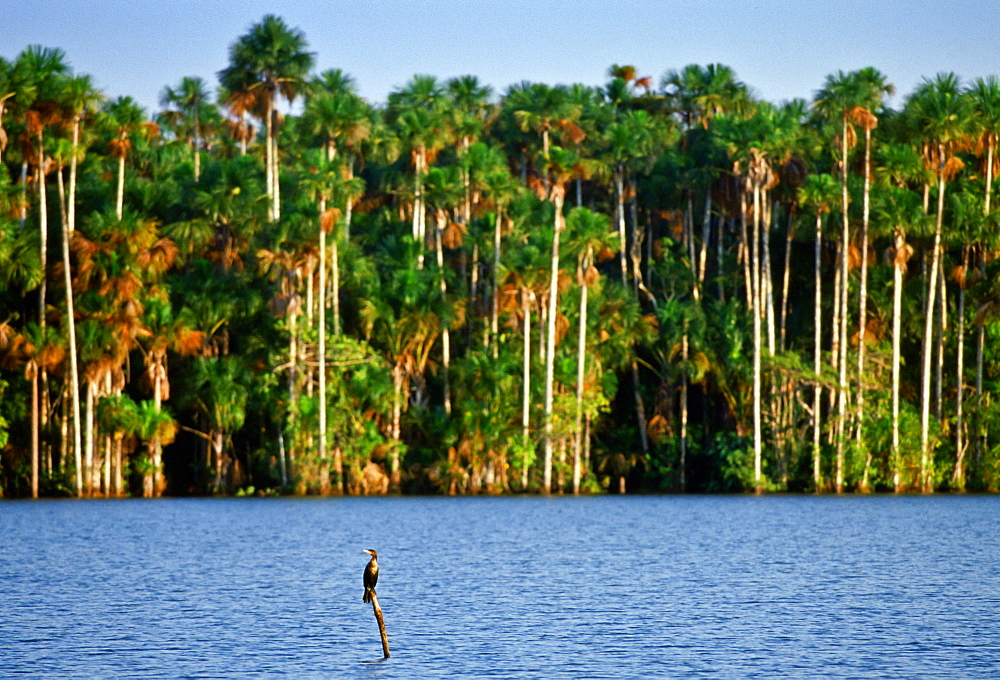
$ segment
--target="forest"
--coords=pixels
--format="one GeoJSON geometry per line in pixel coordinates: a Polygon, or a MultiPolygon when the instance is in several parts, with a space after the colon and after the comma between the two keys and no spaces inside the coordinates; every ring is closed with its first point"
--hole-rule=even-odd
{"type": "Polygon", "coordinates": [[[339,69],[317,73],[305,34],[270,14],[233,40],[216,84],[191,76],[163,87],[158,111],[145,111],[132,97],[107,98],[60,48],[31,45],[0,65],[0,495],[102,497],[173,495],[822,492],[828,493],[996,491],[1000,486],[1000,386],[998,212],[990,206],[1000,122],[1000,80],[938,73],[889,108],[894,85],[875,67],[829,74],[808,100],[765,102],[727,66],[693,64],[652,77],[631,65],[610,65],[603,87],[519,82],[497,93],[473,75],[447,79],[418,74],[376,105],[360,97],[353,77],[339,69]]]}

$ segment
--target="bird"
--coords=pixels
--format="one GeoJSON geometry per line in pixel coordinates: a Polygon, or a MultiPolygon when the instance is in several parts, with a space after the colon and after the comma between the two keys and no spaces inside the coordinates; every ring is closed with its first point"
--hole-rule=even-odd
{"type": "Polygon", "coordinates": [[[363,598],[363,602],[367,603],[372,602],[373,597],[376,595],[375,590],[378,578],[379,569],[377,559],[377,552],[374,550],[364,550],[363,552],[369,554],[371,558],[364,570],[363,580],[365,591],[363,598]]]}

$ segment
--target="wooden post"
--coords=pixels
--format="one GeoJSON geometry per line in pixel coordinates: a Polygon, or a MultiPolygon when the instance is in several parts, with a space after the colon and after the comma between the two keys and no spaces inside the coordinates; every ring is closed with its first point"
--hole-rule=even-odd
{"type": "Polygon", "coordinates": [[[381,640],[385,660],[386,659],[390,658],[390,651],[385,627],[381,608],[380,608],[377,597],[374,591],[371,592],[371,600],[375,617],[378,624],[381,640]]]}

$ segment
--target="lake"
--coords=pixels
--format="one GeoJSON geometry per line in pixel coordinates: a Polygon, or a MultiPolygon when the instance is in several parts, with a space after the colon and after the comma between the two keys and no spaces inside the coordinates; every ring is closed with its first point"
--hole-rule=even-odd
{"type": "Polygon", "coordinates": [[[322,677],[399,678],[443,677],[562,678],[1000,678],[1000,498],[993,496],[639,496],[607,497],[240,499],[0,502],[0,676],[169,678],[322,677]],[[384,661],[372,607],[362,603],[365,548],[377,549],[381,570],[378,592],[393,655],[384,661]]]}

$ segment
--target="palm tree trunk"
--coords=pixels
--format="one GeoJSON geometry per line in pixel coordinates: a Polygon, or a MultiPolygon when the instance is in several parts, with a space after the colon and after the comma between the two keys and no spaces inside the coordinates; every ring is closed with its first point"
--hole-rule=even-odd
{"type": "Polygon", "coordinates": [[[579,317],[579,326],[577,360],[576,408],[575,435],[573,458],[573,493],[578,494],[580,490],[581,472],[581,459],[583,444],[583,431],[582,426],[583,410],[584,383],[586,367],[586,342],[588,287],[587,280],[587,273],[592,255],[592,248],[589,248],[581,263],[581,295],[579,317]]]}
{"type": "Polygon", "coordinates": [[[39,324],[43,329],[46,324],[46,282],[47,254],[48,216],[47,202],[46,181],[44,169],[44,154],[42,133],[39,133],[38,138],[37,174],[38,178],[39,210],[40,260],[40,268],[43,273],[39,286],[39,324]]]}
{"type": "MultiPolygon", "coordinates": [[[[442,344],[442,363],[444,398],[444,407],[446,414],[450,415],[452,411],[450,377],[450,360],[451,356],[450,333],[448,326],[444,325],[441,332],[442,344]]],[[[447,212],[440,210],[436,214],[437,222],[435,233],[435,247],[439,278],[439,283],[442,300],[442,304],[446,304],[447,296],[447,285],[445,279],[442,239],[442,233],[447,225],[447,212]]]]}
{"type": "Polygon", "coordinates": [[[948,330],[948,319],[946,278],[943,271],[939,270],[938,280],[940,301],[939,306],[939,316],[936,323],[935,348],[936,361],[935,376],[935,396],[933,406],[935,418],[939,421],[943,421],[942,396],[943,386],[944,352],[945,335],[948,330]]]}
{"type": "Polygon", "coordinates": [[[752,191],[748,185],[741,193],[741,230],[740,253],[743,266],[744,283],[747,309],[755,313],[758,308],[755,304],[753,292],[755,288],[754,277],[752,271],[750,236],[748,230],[747,193],[752,191]]]}
{"type": "MultiPolygon", "coordinates": [[[[952,478],[954,487],[959,490],[965,490],[965,452],[967,444],[964,440],[963,404],[964,400],[964,364],[965,300],[964,279],[959,282],[958,299],[958,322],[956,350],[957,355],[956,368],[956,460],[952,478]]],[[[967,274],[969,249],[967,245],[963,249],[963,272],[967,274]]]]}
{"type": "Polygon", "coordinates": [[[266,103],[265,116],[265,161],[268,217],[269,221],[276,221],[277,217],[274,211],[274,183],[273,172],[274,168],[273,157],[273,98],[268,92],[265,96],[266,103]]]}
{"type": "Polygon", "coordinates": [[[621,252],[621,270],[622,284],[627,287],[628,283],[628,267],[627,263],[628,253],[625,218],[624,197],[624,169],[620,166],[615,170],[616,212],[616,223],[619,237],[621,252]]]}
{"type": "Polygon", "coordinates": [[[116,215],[118,220],[122,220],[123,216],[124,178],[125,180],[125,156],[124,153],[118,159],[117,189],[116,194],[116,215]]]}
{"type": "Polygon", "coordinates": [[[753,369],[752,401],[754,464],[754,483],[756,492],[760,493],[763,489],[762,468],[761,384],[761,292],[760,287],[761,277],[760,254],[760,216],[761,200],[759,183],[753,182],[753,196],[754,212],[752,241],[750,254],[753,270],[752,274],[753,326],[753,369]]]}
{"type": "Polygon", "coordinates": [[[813,472],[814,490],[819,491],[822,487],[820,452],[821,424],[822,426],[821,401],[822,389],[819,379],[822,369],[821,357],[822,329],[822,281],[821,277],[822,259],[822,212],[817,210],[815,230],[814,261],[814,370],[817,380],[814,390],[813,411],[813,472]]]}
{"type": "Polygon", "coordinates": [[[68,192],[67,211],[67,217],[68,229],[70,233],[75,232],[75,202],[77,179],[78,152],[80,127],[80,119],[78,115],[74,119],[72,131],[72,141],[68,192]]]}
{"type": "Polygon", "coordinates": [[[979,471],[985,444],[985,434],[983,424],[984,420],[983,416],[984,398],[983,388],[984,366],[985,321],[980,321],[977,325],[976,352],[976,417],[975,422],[976,440],[974,446],[974,454],[973,467],[974,479],[978,480],[979,471]]]}
{"type": "Polygon", "coordinates": [[[901,229],[897,229],[895,236],[893,299],[892,365],[892,437],[891,460],[894,490],[898,492],[902,489],[899,420],[900,400],[899,396],[901,355],[900,344],[902,300],[903,269],[906,260],[900,255],[906,246],[905,237],[901,229]]]}
{"type": "Polygon", "coordinates": [[[711,230],[711,215],[712,197],[711,186],[706,190],[702,236],[702,242],[700,247],[697,279],[699,286],[703,283],[706,275],[707,265],[707,254],[709,245],[711,230]]]}
{"type": "Polygon", "coordinates": [[[495,226],[493,240],[493,266],[491,312],[490,329],[492,342],[493,358],[497,360],[499,353],[499,329],[498,325],[499,297],[499,286],[501,243],[502,209],[498,205],[495,221],[495,226]]]}
{"type": "Polygon", "coordinates": [[[987,163],[986,174],[985,198],[984,205],[984,213],[987,217],[990,213],[991,197],[991,187],[993,179],[993,161],[995,149],[995,141],[996,137],[991,133],[988,137],[987,163]]]}
{"type": "Polygon", "coordinates": [[[29,364],[27,371],[31,384],[31,498],[38,498],[39,492],[39,382],[38,374],[39,370],[33,359],[29,364]]]}
{"type": "MultiPolygon", "coordinates": [[[[318,231],[319,251],[319,278],[318,282],[319,294],[317,339],[318,345],[317,351],[318,357],[318,444],[320,460],[325,460],[327,455],[327,418],[326,385],[326,271],[327,267],[326,246],[327,238],[322,223],[322,216],[326,210],[326,197],[320,199],[320,223],[318,231]]],[[[337,484],[338,488],[342,493],[342,475],[338,475],[337,484]]]]}
{"type": "Polygon", "coordinates": [[[200,176],[200,138],[199,107],[197,98],[194,103],[194,133],[193,137],[194,153],[194,182],[198,183],[200,176]]]}
{"type": "Polygon", "coordinates": [[[534,294],[527,290],[522,290],[523,336],[524,334],[523,355],[522,382],[522,445],[524,456],[522,471],[522,491],[527,490],[528,484],[529,458],[528,453],[530,441],[530,353],[531,304],[534,294]]]}
{"type": "Polygon", "coordinates": [[[553,192],[552,201],[555,209],[552,245],[552,253],[549,292],[545,365],[546,372],[545,381],[545,437],[544,448],[543,493],[551,493],[552,477],[554,364],[556,318],[558,307],[559,245],[563,218],[562,214],[563,196],[558,188],[553,192]]]}
{"type": "MultiPolygon", "coordinates": [[[[270,131],[271,138],[272,188],[273,213],[275,221],[279,221],[281,216],[280,209],[280,160],[278,142],[278,131],[276,126],[273,122],[270,131]]],[[[276,120],[276,111],[274,108],[274,99],[270,97],[271,109],[270,114],[271,118],[276,120]]]]}
{"type": "Polygon", "coordinates": [[[788,221],[786,236],[782,286],[780,321],[780,344],[779,346],[782,351],[786,348],[786,333],[789,289],[790,285],[790,264],[792,244],[794,233],[794,214],[792,210],[789,210],[788,221]]]}
{"type": "MultiPolygon", "coordinates": [[[[64,280],[67,310],[66,317],[66,336],[69,347],[70,377],[73,401],[72,406],[74,434],[74,445],[78,458],[81,445],[81,423],[78,360],[72,278],[69,242],[71,237],[70,230],[69,215],[63,223],[62,236],[62,248],[64,280]]],[[[92,443],[88,438],[87,462],[88,466],[92,463],[92,443]]],[[[75,194],[75,182],[71,194],[75,194]]],[[[78,481],[78,493],[82,488],[78,481]]]]}
{"type": "Polygon", "coordinates": [[[840,325],[839,338],[840,342],[838,412],[836,451],[837,450],[835,488],[837,493],[842,493],[844,484],[844,433],[846,428],[847,406],[847,325],[849,290],[849,229],[848,156],[848,122],[845,112],[842,128],[842,215],[843,221],[842,234],[841,269],[840,325]]]}
{"type": "MultiPolygon", "coordinates": [[[[930,415],[933,326],[937,287],[937,279],[940,262],[940,247],[943,216],[945,184],[943,169],[938,170],[938,209],[932,251],[931,267],[928,284],[927,303],[925,309],[925,331],[923,351],[922,400],[921,423],[921,448],[919,488],[925,493],[932,491],[932,470],[933,458],[930,450],[929,433],[929,415],[930,415]]],[[[944,158],[944,150],[942,146],[940,158],[944,158]]]]}
{"type": "Polygon", "coordinates": [[[769,236],[772,229],[773,211],[773,202],[766,191],[762,187],[761,192],[761,200],[764,212],[761,228],[761,282],[759,288],[762,301],[762,307],[761,311],[766,321],[768,348],[770,354],[774,356],[776,349],[776,330],[773,295],[773,280],[769,236]]]}
{"type": "MultiPolygon", "coordinates": [[[[288,454],[289,462],[289,473],[293,478],[296,474],[295,467],[295,457],[298,440],[298,410],[299,388],[297,312],[293,312],[289,316],[289,360],[288,379],[289,401],[288,414],[289,446],[288,454]]],[[[304,465],[302,469],[308,469],[304,465]]],[[[294,295],[294,288],[291,294],[294,295]]]]}
{"type": "Polygon", "coordinates": [[[866,461],[862,477],[861,490],[868,491],[872,454],[870,448],[864,445],[864,410],[865,400],[864,379],[866,344],[867,306],[868,232],[870,204],[870,165],[871,127],[865,126],[865,154],[862,228],[861,235],[861,258],[859,292],[859,341],[858,346],[856,407],[857,411],[856,442],[859,450],[866,449],[866,461]]]}
{"type": "Polygon", "coordinates": [[[680,400],[680,449],[679,474],[680,492],[686,492],[686,471],[688,440],[687,428],[688,424],[688,378],[686,366],[689,358],[689,341],[686,320],[685,329],[682,335],[682,360],[686,365],[681,377],[680,400]]]}
{"type": "MultiPolygon", "coordinates": [[[[629,250],[627,243],[624,197],[624,167],[620,165],[615,170],[616,194],[616,218],[621,250],[621,273],[623,286],[628,287],[628,264],[629,250]]],[[[644,404],[641,394],[641,387],[637,362],[633,359],[631,367],[633,382],[633,391],[639,437],[642,449],[644,455],[648,454],[648,440],[644,404]]]]}
{"type": "MultiPolygon", "coordinates": [[[[834,268],[833,295],[831,329],[831,366],[834,373],[839,372],[840,358],[840,311],[842,271],[837,258],[837,264],[834,268]]],[[[831,420],[836,409],[839,390],[831,389],[829,395],[829,411],[831,420]]],[[[829,445],[835,446],[837,433],[836,420],[828,428],[827,440],[829,445]]],[[[838,240],[837,247],[838,258],[845,257],[842,246],[838,240]]]]}

